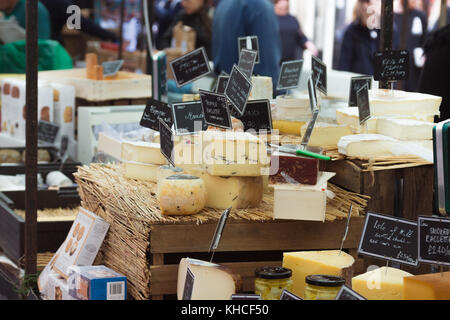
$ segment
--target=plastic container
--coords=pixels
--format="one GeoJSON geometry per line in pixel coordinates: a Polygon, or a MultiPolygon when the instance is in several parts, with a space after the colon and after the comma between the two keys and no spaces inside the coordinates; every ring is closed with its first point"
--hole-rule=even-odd
{"type": "Polygon", "coordinates": [[[279,300],[283,290],[291,291],[293,282],[291,278],[293,272],[289,269],[280,267],[262,267],[255,270],[255,294],[259,294],[262,300],[279,300]]]}
{"type": "Polygon", "coordinates": [[[306,300],[335,300],[336,297],[340,289],[345,283],[345,279],[341,277],[329,275],[311,275],[306,277],[305,281],[306,283],[304,296],[306,300]]]}

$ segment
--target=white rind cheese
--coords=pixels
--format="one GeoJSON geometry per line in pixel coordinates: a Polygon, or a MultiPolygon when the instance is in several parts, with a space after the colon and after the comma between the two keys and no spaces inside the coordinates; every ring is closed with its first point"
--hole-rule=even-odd
{"type": "Polygon", "coordinates": [[[190,258],[182,258],[179,264],[177,283],[177,299],[182,301],[188,267],[194,276],[194,287],[193,285],[191,300],[230,300],[231,296],[241,290],[242,284],[241,277],[230,269],[224,266],[190,258]]]}
{"type": "Polygon", "coordinates": [[[161,181],[158,190],[158,200],[161,212],[164,215],[192,215],[198,213],[205,207],[207,196],[207,190],[204,182],[201,178],[191,175],[182,174],[178,175],[174,175],[167,177],[161,181]]]}
{"type": "Polygon", "coordinates": [[[344,154],[350,157],[373,157],[390,156],[394,155],[393,150],[397,143],[395,139],[386,136],[375,134],[360,134],[358,135],[353,135],[345,136],[341,138],[338,144],[338,149],[339,153],[344,154]]]}
{"type": "Polygon", "coordinates": [[[252,89],[249,96],[249,100],[256,100],[269,99],[269,100],[273,99],[273,84],[272,79],[271,77],[259,76],[253,76],[251,80],[252,82],[252,89]]]}
{"type": "Polygon", "coordinates": [[[150,164],[157,164],[162,165],[167,163],[166,159],[160,150],[160,144],[140,141],[133,142],[129,141],[123,141],[122,144],[122,161],[132,161],[150,164]]]}
{"type": "Polygon", "coordinates": [[[390,119],[387,118],[383,119],[378,119],[377,124],[377,130],[378,134],[389,136],[399,140],[431,140],[434,124],[432,123],[408,119],[390,119]]]}

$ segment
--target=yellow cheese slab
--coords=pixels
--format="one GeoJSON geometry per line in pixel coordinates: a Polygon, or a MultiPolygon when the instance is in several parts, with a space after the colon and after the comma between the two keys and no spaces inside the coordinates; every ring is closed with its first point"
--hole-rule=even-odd
{"type": "MultiPolygon", "coordinates": [[[[316,123],[311,135],[308,146],[327,147],[336,147],[341,137],[349,135],[353,133],[349,126],[345,125],[340,125],[324,123],[316,123]]],[[[304,125],[301,130],[302,137],[306,132],[308,125],[304,125]]]]}
{"type": "Polygon", "coordinates": [[[274,120],[272,121],[273,125],[273,129],[279,131],[279,134],[285,134],[301,136],[301,128],[307,123],[303,121],[298,121],[278,120],[274,120]]]}
{"type": "Polygon", "coordinates": [[[148,164],[130,161],[124,163],[125,172],[124,177],[131,179],[149,181],[156,183],[157,179],[158,170],[160,166],[158,165],[148,164]]]}
{"type": "Polygon", "coordinates": [[[403,277],[404,284],[403,289],[404,300],[450,300],[450,272],[444,272],[443,274],[439,273],[420,275],[409,277],[403,277]]]}
{"type": "Polygon", "coordinates": [[[352,289],[360,294],[368,300],[403,300],[404,296],[403,292],[404,290],[404,277],[412,276],[412,274],[399,269],[388,267],[382,267],[365,273],[355,277],[352,280],[352,289]]]}
{"type": "Polygon", "coordinates": [[[160,150],[160,144],[156,143],[143,142],[139,141],[135,142],[125,141],[122,144],[122,162],[131,161],[149,164],[154,164],[163,165],[167,163],[166,159],[160,150]]]}

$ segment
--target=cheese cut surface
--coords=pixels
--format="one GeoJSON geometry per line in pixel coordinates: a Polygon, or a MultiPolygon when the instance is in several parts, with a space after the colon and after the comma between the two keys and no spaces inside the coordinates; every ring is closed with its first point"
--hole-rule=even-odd
{"type": "Polygon", "coordinates": [[[132,161],[124,162],[125,173],[125,177],[131,179],[149,181],[156,183],[157,181],[157,173],[160,166],[151,164],[141,163],[132,161]]]}
{"type": "MultiPolygon", "coordinates": [[[[353,133],[348,125],[339,125],[320,122],[322,123],[316,123],[316,124],[312,132],[308,146],[331,147],[336,147],[341,137],[349,135],[353,133]]],[[[302,127],[301,134],[302,136],[305,134],[308,125],[302,127]]]]}
{"type": "Polygon", "coordinates": [[[345,136],[341,138],[338,144],[338,151],[350,157],[374,157],[391,156],[394,154],[393,151],[398,142],[398,141],[392,138],[383,135],[373,134],[361,134],[357,135],[353,135],[345,136]]]}
{"type": "Polygon", "coordinates": [[[251,80],[252,82],[252,89],[249,96],[249,100],[273,99],[273,86],[272,79],[271,77],[259,76],[253,76],[251,80]]]}
{"type": "Polygon", "coordinates": [[[404,285],[404,290],[403,292],[405,300],[450,300],[450,272],[444,272],[443,274],[439,273],[420,275],[408,277],[403,277],[404,285]]]}
{"type": "Polygon", "coordinates": [[[360,294],[368,300],[403,300],[404,277],[413,276],[409,273],[399,269],[388,267],[382,267],[357,276],[352,279],[352,289],[360,294]]]}
{"type": "Polygon", "coordinates": [[[369,90],[369,96],[371,115],[378,116],[397,114],[407,115],[424,114],[428,114],[439,115],[439,108],[442,101],[441,97],[421,93],[400,91],[401,90],[395,90],[393,95],[390,94],[391,90],[369,90]]]}
{"type": "Polygon", "coordinates": [[[263,177],[222,177],[210,175],[205,169],[199,168],[192,168],[185,171],[191,174],[200,177],[205,183],[207,191],[207,197],[205,207],[224,210],[231,206],[235,209],[241,209],[258,207],[261,203],[263,198],[264,186],[263,177]]]}
{"type": "Polygon", "coordinates": [[[232,295],[240,291],[242,284],[241,277],[230,269],[224,266],[218,264],[214,264],[204,261],[187,258],[182,258],[179,264],[177,283],[177,300],[183,300],[184,287],[188,268],[190,269],[194,276],[194,283],[191,300],[230,300],[231,296],[232,295]]]}
{"type": "Polygon", "coordinates": [[[312,116],[312,114],[308,95],[303,95],[299,97],[282,96],[278,96],[276,100],[276,119],[281,120],[306,121],[312,116]]]}
{"type": "Polygon", "coordinates": [[[296,135],[299,136],[301,135],[301,129],[306,123],[306,121],[299,121],[279,120],[274,120],[272,121],[273,125],[273,129],[275,130],[279,130],[279,133],[282,134],[296,135]]]}
{"type": "Polygon", "coordinates": [[[304,298],[305,280],[306,276],[320,274],[343,276],[349,285],[353,274],[353,265],[355,261],[352,256],[344,252],[339,255],[339,250],[328,250],[326,251],[307,251],[283,253],[283,267],[288,268],[292,270],[292,279],[293,281],[292,292],[302,298],[304,298]]]}
{"type": "Polygon", "coordinates": [[[205,207],[207,196],[207,190],[204,181],[200,178],[195,176],[184,174],[170,176],[162,180],[158,188],[158,200],[161,212],[164,215],[192,215],[198,213],[205,207]]]}
{"type": "Polygon", "coordinates": [[[163,155],[160,150],[160,144],[155,143],[143,142],[137,142],[124,141],[122,144],[122,161],[132,161],[150,164],[157,164],[162,165],[167,163],[166,159],[163,155]]]}
{"type": "Polygon", "coordinates": [[[382,119],[378,119],[377,124],[377,130],[378,134],[389,136],[399,140],[431,140],[434,124],[432,123],[408,119],[395,119],[386,118],[382,119]]]}

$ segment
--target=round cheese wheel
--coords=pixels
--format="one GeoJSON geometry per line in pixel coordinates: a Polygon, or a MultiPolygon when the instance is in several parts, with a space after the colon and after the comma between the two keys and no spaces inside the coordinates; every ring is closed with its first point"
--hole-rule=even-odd
{"type": "Polygon", "coordinates": [[[162,215],[192,215],[198,213],[205,207],[207,196],[207,190],[204,181],[200,178],[195,176],[183,174],[176,174],[165,178],[160,183],[158,189],[158,200],[162,215]]]}
{"type": "Polygon", "coordinates": [[[157,174],[157,194],[159,194],[159,188],[160,186],[162,181],[166,178],[170,176],[179,174],[183,174],[184,170],[180,168],[171,166],[169,165],[164,165],[160,167],[159,168],[157,174]]]}

